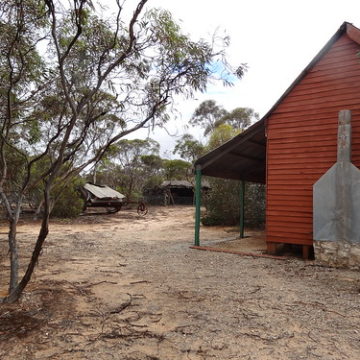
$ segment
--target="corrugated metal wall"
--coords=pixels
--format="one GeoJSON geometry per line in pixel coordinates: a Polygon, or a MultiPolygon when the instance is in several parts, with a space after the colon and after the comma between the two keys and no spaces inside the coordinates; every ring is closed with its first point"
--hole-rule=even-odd
{"type": "Polygon", "coordinates": [[[337,133],[338,111],[342,109],[351,109],[353,114],[353,141],[352,160],[355,165],[360,167],[360,68],[359,45],[343,35],[293,89],[278,106],[268,118],[267,135],[267,209],[266,213],[267,231],[267,242],[293,243],[307,245],[312,245],[312,185],[336,162],[337,148],[337,133]]]}

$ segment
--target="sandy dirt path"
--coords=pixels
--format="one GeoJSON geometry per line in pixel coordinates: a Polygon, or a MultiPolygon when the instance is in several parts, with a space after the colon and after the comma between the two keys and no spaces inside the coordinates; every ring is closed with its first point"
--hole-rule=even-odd
{"type": "MultiPolygon", "coordinates": [[[[83,217],[71,222],[54,222],[33,280],[18,306],[0,306],[0,360],[25,359],[115,359],[127,360],[274,359],[360,359],[360,281],[358,272],[321,267],[298,259],[280,260],[245,257],[222,253],[197,251],[189,248],[193,238],[193,209],[189,207],[151,208],[146,218],[137,217],[135,210],[107,216],[83,217]]],[[[8,269],[6,261],[7,253],[4,227],[0,227],[0,284],[3,291],[8,269]]],[[[34,239],[37,224],[25,223],[20,227],[19,237],[22,248],[29,248],[34,239]]],[[[223,228],[202,229],[204,244],[229,237],[229,232],[223,228]]],[[[27,253],[23,251],[23,261],[27,253]]]]}

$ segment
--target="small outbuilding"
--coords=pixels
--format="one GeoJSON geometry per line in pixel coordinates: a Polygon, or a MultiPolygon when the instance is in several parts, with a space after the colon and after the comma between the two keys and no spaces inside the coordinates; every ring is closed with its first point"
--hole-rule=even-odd
{"type": "Polygon", "coordinates": [[[346,21],[262,119],[243,132],[215,150],[198,159],[195,164],[198,179],[203,175],[257,182],[266,184],[266,240],[269,253],[275,253],[278,244],[297,244],[303,247],[303,256],[307,257],[313,245],[313,186],[333,165],[337,159],[338,113],[344,109],[350,110],[352,115],[352,161],[356,168],[360,166],[360,30],[346,21]]]}
{"type": "Polygon", "coordinates": [[[193,204],[194,192],[194,186],[189,181],[183,180],[171,180],[165,181],[161,184],[161,189],[163,190],[164,200],[164,204],[167,205],[171,204],[173,205],[178,204],[185,205],[189,205],[193,204]]]}
{"type": "MultiPolygon", "coordinates": [[[[167,180],[162,182],[160,186],[155,188],[149,189],[145,189],[144,194],[145,198],[147,202],[156,205],[192,205],[194,202],[194,184],[186,180],[167,180]]],[[[210,187],[209,183],[203,179],[201,186],[203,192],[209,191],[210,187]]]]}

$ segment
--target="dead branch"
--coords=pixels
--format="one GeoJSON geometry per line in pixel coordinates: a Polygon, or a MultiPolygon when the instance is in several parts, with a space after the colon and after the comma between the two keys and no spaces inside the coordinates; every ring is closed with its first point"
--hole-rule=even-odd
{"type": "Polygon", "coordinates": [[[141,281],[136,281],[130,282],[131,285],[143,283],[151,283],[149,281],[145,280],[139,280],[141,281]]]}
{"type": "Polygon", "coordinates": [[[165,340],[165,335],[161,334],[154,333],[147,330],[143,331],[138,331],[132,328],[126,327],[125,327],[118,329],[114,329],[110,332],[102,334],[99,338],[100,339],[120,339],[118,338],[127,339],[156,339],[160,342],[164,340],[165,340]],[[121,331],[123,330],[123,329],[128,331],[126,333],[121,331]]]}
{"type": "Polygon", "coordinates": [[[109,312],[109,314],[117,314],[121,312],[131,305],[132,304],[132,300],[133,300],[131,295],[130,294],[126,294],[129,296],[129,300],[128,300],[119,306],[115,309],[109,312]]]}
{"type": "Polygon", "coordinates": [[[104,283],[114,284],[118,284],[117,282],[109,281],[103,280],[105,281],[101,281],[94,283],[93,283],[83,286],[80,287],[82,288],[88,288],[104,283]]]}
{"type": "MultiPolygon", "coordinates": [[[[302,301],[298,301],[295,303],[308,306],[317,307],[324,311],[334,313],[345,318],[349,316],[347,316],[334,310],[331,310],[327,308],[325,304],[318,302],[311,303],[307,303],[302,301]]],[[[286,305],[290,306],[292,305],[288,304],[286,305]]]]}

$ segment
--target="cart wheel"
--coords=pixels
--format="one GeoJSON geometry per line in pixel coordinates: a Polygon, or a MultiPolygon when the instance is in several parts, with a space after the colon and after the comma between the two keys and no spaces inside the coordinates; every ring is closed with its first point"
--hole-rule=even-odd
{"type": "Polygon", "coordinates": [[[121,209],[121,205],[119,206],[118,204],[117,206],[111,207],[107,207],[106,209],[106,213],[109,214],[113,214],[119,212],[121,209]]]}
{"type": "Polygon", "coordinates": [[[143,216],[145,216],[148,212],[148,210],[146,206],[143,202],[140,202],[138,206],[137,211],[138,215],[143,216]]]}

